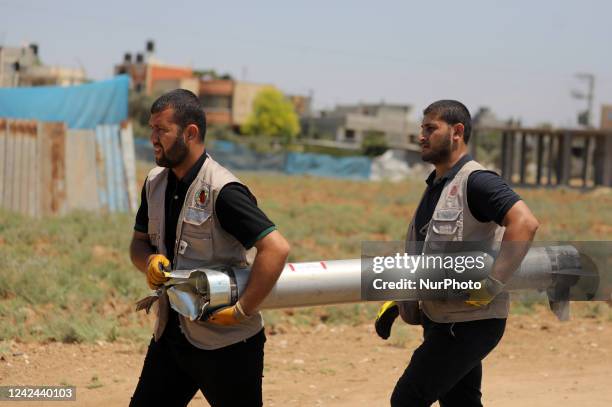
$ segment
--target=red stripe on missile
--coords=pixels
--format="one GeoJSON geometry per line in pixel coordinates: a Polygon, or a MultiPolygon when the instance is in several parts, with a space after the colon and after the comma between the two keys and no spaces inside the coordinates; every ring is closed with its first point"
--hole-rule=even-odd
{"type": "Polygon", "coordinates": [[[321,261],[320,263],[322,267],[326,270],[327,270],[327,266],[326,266],[325,262],[321,261]]]}

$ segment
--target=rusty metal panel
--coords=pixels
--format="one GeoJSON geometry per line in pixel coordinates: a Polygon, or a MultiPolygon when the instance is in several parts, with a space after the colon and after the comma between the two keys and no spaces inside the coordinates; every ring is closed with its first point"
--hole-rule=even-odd
{"type": "Polygon", "coordinates": [[[138,208],[138,192],[136,182],[136,173],[135,154],[133,134],[132,125],[129,121],[121,130],[121,149],[125,171],[125,177],[127,185],[127,191],[129,206],[129,210],[132,212],[136,212],[138,208]]]}
{"type": "Polygon", "coordinates": [[[7,123],[6,132],[5,147],[4,174],[4,191],[2,205],[5,209],[12,210],[13,181],[14,175],[14,160],[15,156],[14,147],[16,137],[11,134],[8,130],[8,121],[7,123]]]}
{"type": "Polygon", "coordinates": [[[96,143],[96,158],[95,162],[96,166],[96,173],[98,197],[100,208],[106,211],[109,211],[109,204],[107,183],[106,164],[106,157],[107,155],[104,147],[106,143],[105,133],[96,131],[95,137],[96,143]]]}
{"type": "Polygon", "coordinates": [[[19,199],[20,203],[19,211],[24,214],[31,215],[34,210],[34,202],[31,201],[30,191],[35,188],[35,179],[32,174],[36,164],[36,157],[31,155],[33,145],[35,149],[37,130],[37,123],[33,121],[24,122],[19,123],[19,141],[21,145],[21,165],[18,178],[19,180],[20,195],[19,199]]]}
{"type": "Polygon", "coordinates": [[[109,212],[124,212],[128,210],[128,196],[124,165],[120,144],[119,126],[115,125],[103,125],[96,127],[97,164],[100,199],[109,212]]]}
{"type": "Polygon", "coordinates": [[[21,142],[22,146],[21,151],[22,155],[21,164],[21,172],[20,176],[21,180],[20,186],[21,190],[20,198],[21,204],[21,212],[30,216],[37,216],[38,210],[36,189],[37,175],[36,171],[38,163],[36,155],[37,133],[37,122],[32,121],[22,123],[21,142]]]}
{"type": "Polygon", "coordinates": [[[63,214],[67,212],[66,197],[66,178],[65,155],[65,143],[66,127],[64,123],[56,122],[44,122],[39,124],[38,140],[39,144],[38,157],[40,164],[40,190],[41,213],[44,215],[59,214],[63,214]]]}
{"type": "Polygon", "coordinates": [[[36,197],[32,190],[36,188],[36,178],[34,173],[37,162],[35,154],[36,146],[37,125],[35,121],[2,119],[0,123],[0,165],[0,183],[1,187],[0,200],[0,206],[12,211],[35,216],[36,204],[36,197]]]}
{"type": "Polygon", "coordinates": [[[116,203],[117,212],[127,212],[129,207],[128,202],[127,182],[125,174],[124,162],[120,142],[120,131],[119,126],[110,126],[111,147],[112,151],[111,155],[112,159],[111,166],[113,182],[111,186],[116,203]]]}
{"type": "Polygon", "coordinates": [[[5,181],[5,175],[6,153],[7,131],[7,120],[0,118],[0,207],[4,207],[4,197],[5,191],[4,187],[5,181]]]}
{"type": "Polygon", "coordinates": [[[38,168],[39,164],[37,157],[37,150],[38,146],[37,139],[37,130],[38,126],[34,124],[36,133],[32,136],[28,138],[28,150],[27,155],[29,164],[28,169],[28,194],[27,198],[28,202],[28,215],[32,217],[36,217],[40,215],[39,195],[37,186],[38,182],[39,172],[38,168]]]}
{"type": "Polygon", "coordinates": [[[22,155],[21,150],[22,144],[19,132],[19,122],[16,120],[9,122],[9,134],[12,141],[12,153],[13,157],[12,170],[10,181],[12,185],[11,190],[11,199],[9,208],[13,211],[20,212],[20,206],[21,190],[20,185],[21,167],[22,155]]]}
{"type": "Polygon", "coordinates": [[[95,132],[92,130],[75,130],[71,129],[67,131],[66,140],[66,178],[67,210],[80,209],[96,211],[100,209],[100,204],[98,194],[96,158],[96,147],[95,132]]]}

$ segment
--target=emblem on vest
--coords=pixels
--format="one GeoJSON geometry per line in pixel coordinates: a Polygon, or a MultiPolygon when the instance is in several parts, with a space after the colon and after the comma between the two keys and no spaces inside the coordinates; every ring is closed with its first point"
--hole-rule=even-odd
{"type": "Polygon", "coordinates": [[[210,217],[211,211],[205,208],[209,206],[210,196],[210,185],[202,183],[191,199],[191,204],[186,208],[185,215],[185,222],[194,225],[200,225],[210,217]]]}
{"type": "Polygon", "coordinates": [[[198,208],[203,209],[206,205],[207,202],[209,198],[209,186],[205,185],[199,188],[194,196],[194,206],[198,208]]]}
{"type": "Polygon", "coordinates": [[[459,187],[457,183],[453,183],[450,187],[449,193],[446,197],[445,202],[447,207],[458,207],[459,205],[459,187]]]}

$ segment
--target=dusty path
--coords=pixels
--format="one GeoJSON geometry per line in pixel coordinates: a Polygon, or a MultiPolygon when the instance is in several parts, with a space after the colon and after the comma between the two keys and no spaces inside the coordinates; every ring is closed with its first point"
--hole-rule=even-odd
{"type": "MultiPolygon", "coordinates": [[[[588,406],[612,406],[612,321],[608,318],[583,318],[564,323],[556,322],[548,312],[539,312],[530,316],[512,316],[505,336],[501,344],[485,362],[484,399],[486,406],[588,406]]],[[[403,370],[412,350],[419,343],[420,329],[404,326],[392,336],[392,344],[376,338],[369,325],[351,326],[319,326],[287,329],[284,333],[268,334],[264,388],[265,406],[385,406],[394,383],[403,370]]],[[[125,406],[138,379],[146,344],[104,343],[85,345],[4,343],[4,357],[0,361],[0,384],[71,384],[77,386],[77,402],[63,403],[70,406],[125,406]]],[[[190,405],[206,406],[203,397],[199,394],[190,405]]],[[[46,403],[0,403],[4,405],[50,405],[46,403]]]]}

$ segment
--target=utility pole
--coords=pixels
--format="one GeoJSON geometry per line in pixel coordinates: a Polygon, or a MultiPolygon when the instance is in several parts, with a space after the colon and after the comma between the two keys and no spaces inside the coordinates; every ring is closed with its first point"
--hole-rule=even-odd
{"type": "Polygon", "coordinates": [[[587,103],[587,110],[579,113],[578,116],[578,123],[587,127],[591,127],[591,123],[593,104],[594,94],[595,76],[590,73],[576,73],[575,76],[577,78],[583,80],[587,82],[587,93],[577,90],[572,90],[571,95],[576,99],[586,99],[587,103]]]}

